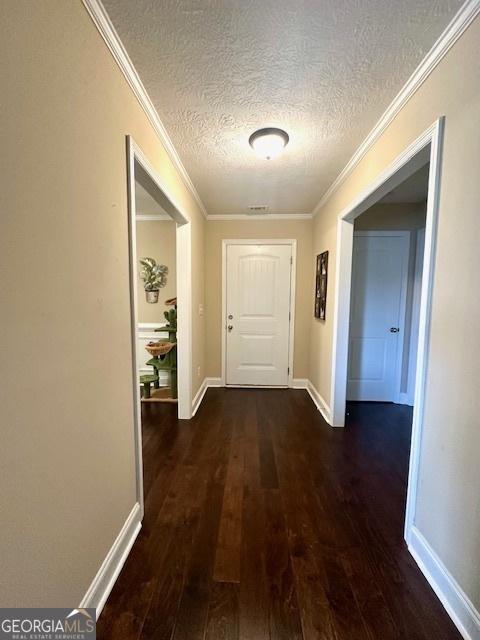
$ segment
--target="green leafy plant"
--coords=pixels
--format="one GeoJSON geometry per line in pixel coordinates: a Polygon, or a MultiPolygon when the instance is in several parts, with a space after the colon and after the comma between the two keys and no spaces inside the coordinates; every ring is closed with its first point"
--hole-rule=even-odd
{"type": "Polygon", "coordinates": [[[167,282],[168,267],[164,265],[158,265],[155,259],[147,257],[139,259],[142,267],[140,274],[140,278],[143,280],[145,291],[157,291],[166,286],[167,282]]]}

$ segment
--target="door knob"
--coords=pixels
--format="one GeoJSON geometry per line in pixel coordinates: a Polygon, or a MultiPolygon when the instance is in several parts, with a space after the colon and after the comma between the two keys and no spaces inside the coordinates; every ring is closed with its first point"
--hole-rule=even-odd
{"type": "Polygon", "coordinates": [[[390,330],[391,333],[397,333],[401,330],[397,327],[391,327],[390,330]]]}
{"type": "Polygon", "coordinates": [[[228,325],[228,326],[227,328],[229,332],[231,332],[233,328],[233,325],[228,325]]]}

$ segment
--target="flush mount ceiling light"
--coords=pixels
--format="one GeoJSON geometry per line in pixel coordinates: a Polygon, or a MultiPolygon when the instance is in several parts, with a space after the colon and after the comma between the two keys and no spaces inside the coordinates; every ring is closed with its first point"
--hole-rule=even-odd
{"type": "Polygon", "coordinates": [[[288,143],[289,137],[285,131],[277,128],[264,128],[256,131],[249,137],[249,143],[252,148],[259,156],[268,160],[277,156],[280,154],[288,143]]]}

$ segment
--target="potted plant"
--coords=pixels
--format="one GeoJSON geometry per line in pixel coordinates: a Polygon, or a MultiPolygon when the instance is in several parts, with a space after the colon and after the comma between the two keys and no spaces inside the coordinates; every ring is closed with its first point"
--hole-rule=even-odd
{"type": "Polygon", "coordinates": [[[139,259],[142,267],[140,274],[140,278],[144,281],[144,288],[146,295],[146,301],[149,303],[157,303],[159,296],[159,290],[165,286],[167,282],[168,267],[164,265],[158,265],[155,259],[147,257],[139,259]]]}

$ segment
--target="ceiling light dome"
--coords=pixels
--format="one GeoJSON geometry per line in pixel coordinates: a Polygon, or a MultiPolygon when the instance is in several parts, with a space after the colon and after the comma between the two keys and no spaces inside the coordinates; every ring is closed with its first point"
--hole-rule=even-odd
{"type": "Polygon", "coordinates": [[[252,148],[259,156],[268,160],[278,156],[283,150],[288,143],[289,139],[288,135],[284,130],[276,128],[264,128],[256,131],[249,137],[249,143],[252,148]]]}

